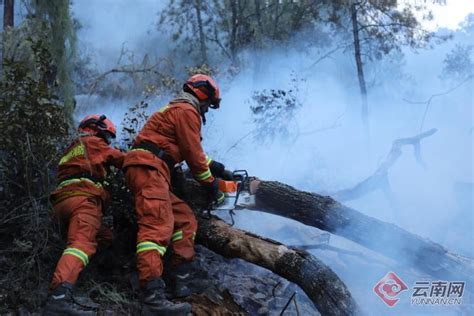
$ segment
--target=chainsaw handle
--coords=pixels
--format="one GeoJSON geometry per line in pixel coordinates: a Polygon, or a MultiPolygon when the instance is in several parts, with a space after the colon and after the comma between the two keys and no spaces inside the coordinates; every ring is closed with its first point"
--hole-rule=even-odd
{"type": "Polygon", "coordinates": [[[247,180],[248,176],[248,172],[245,170],[234,170],[232,174],[234,178],[234,180],[239,181],[241,181],[243,183],[247,180]]]}
{"type": "Polygon", "coordinates": [[[241,182],[237,190],[235,199],[234,206],[236,205],[240,194],[244,187],[246,180],[247,182],[248,176],[248,172],[245,170],[234,170],[233,173],[234,181],[239,181],[241,182]]]}

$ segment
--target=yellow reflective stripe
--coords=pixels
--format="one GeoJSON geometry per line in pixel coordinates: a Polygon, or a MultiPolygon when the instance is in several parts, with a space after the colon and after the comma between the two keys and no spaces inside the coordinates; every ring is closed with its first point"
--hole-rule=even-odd
{"type": "Polygon", "coordinates": [[[166,105],[164,106],[158,110],[159,113],[163,113],[171,106],[168,105],[166,105]]]}
{"type": "Polygon", "coordinates": [[[87,254],[81,250],[76,248],[66,248],[63,252],[62,256],[63,255],[72,255],[76,257],[82,261],[85,267],[89,262],[89,259],[87,254]]]}
{"type": "Polygon", "coordinates": [[[220,193],[217,199],[217,203],[220,204],[224,202],[225,198],[225,194],[221,192],[220,193]]]}
{"type": "Polygon", "coordinates": [[[174,232],[171,239],[173,243],[174,242],[180,240],[184,239],[183,238],[183,231],[177,231],[175,232],[174,232]]]}
{"type": "Polygon", "coordinates": [[[84,155],[85,153],[85,146],[81,143],[73,148],[63,156],[60,160],[59,165],[61,165],[78,156],[84,155]]]}
{"type": "Polygon", "coordinates": [[[136,252],[137,254],[145,251],[151,250],[155,250],[159,252],[162,257],[164,255],[166,251],[166,247],[161,246],[153,242],[145,241],[137,244],[137,250],[136,252]]]}
{"type": "Polygon", "coordinates": [[[204,172],[200,173],[195,176],[197,180],[205,180],[211,177],[212,175],[210,170],[208,169],[204,172]]]}
{"type": "Polygon", "coordinates": [[[196,235],[195,231],[192,235],[191,239],[194,241],[196,236],[196,235]]]}
{"type": "Polygon", "coordinates": [[[206,161],[207,165],[210,165],[212,161],[212,159],[208,156],[206,154],[206,161]]]}
{"type": "Polygon", "coordinates": [[[66,186],[74,183],[78,183],[82,181],[87,181],[95,185],[96,187],[101,188],[102,188],[102,184],[98,183],[95,182],[87,178],[74,178],[76,179],[71,179],[63,181],[57,186],[57,189],[60,189],[66,186]]]}
{"type": "Polygon", "coordinates": [[[134,148],[129,151],[141,151],[150,152],[148,150],[141,148],[134,148]]]}

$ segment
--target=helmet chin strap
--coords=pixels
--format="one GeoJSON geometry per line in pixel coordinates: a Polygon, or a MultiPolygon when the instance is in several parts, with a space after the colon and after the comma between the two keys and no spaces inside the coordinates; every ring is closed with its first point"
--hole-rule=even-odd
{"type": "Polygon", "coordinates": [[[200,101],[200,114],[202,119],[203,125],[206,125],[206,121],[205,112],[206,114],[210,106],[210,101],[208,100],[203,100],[205,101],[200,101]]]}

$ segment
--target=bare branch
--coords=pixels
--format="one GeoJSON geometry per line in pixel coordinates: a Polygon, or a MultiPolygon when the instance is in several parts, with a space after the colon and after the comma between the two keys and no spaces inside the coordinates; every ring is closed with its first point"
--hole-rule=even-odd
{"type": "Polygon", "coordinates": [[[392,147],[385,160],[380,165],[373,174],[351,188],[337,191],[329,195],[340,201],[346,201],[359,198],[377,189],[383,189],[385,193],[391,195],[390,193],[388,177],[388,172],[402,154],[402,147],[408,145],[413,145],[415,158],[418,163],[424,167],[425,165],[422,160],[421,155],[421,146],[420,144],[421,140],[432,135],[437,132],[437,129],[430,129],[430,130],[415,136],[407,138],[402,138],[394,140],[392,144],[392,147]]]}
{"type": "Polygon", "coordinates": [[[403,98],[403,101],[413,104],[426,104],[425,110],[423,114],[421,123],[420,127],[420,131],[423,129],[425,120],[428,112],[431,106],[431,103],[433,99],[446,95],[456,90],[462,86],[473,78],[473,75],[470,75],[462,81],[460,83],[444,92],[431,95],[427,100],[423,101],[413,101],[403,98]]]}

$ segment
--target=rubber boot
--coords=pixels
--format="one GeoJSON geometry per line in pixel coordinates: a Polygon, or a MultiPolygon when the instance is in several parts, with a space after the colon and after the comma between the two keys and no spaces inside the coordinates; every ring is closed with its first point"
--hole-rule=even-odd
{"type": "Polygon", "coordinates": [[[47,300],[46,305],[43,311],[43,316],[62,315],[87,316],[98,314],[94,310],[78,304],[75,302],[72,293],[73,285],[69,283],[61,283],[58,287],[53,290],[47,300]]]}
{"type": "Polygon", "coordinates": [[[165,294],[165,284],[161,278],[156,278],[149,281],[146,285],[142,303],[142,316],[155,315],[186,315],[191,312],[191,305],[187,303],[175,303],[170,301],[166,299],[165,294]]]}

